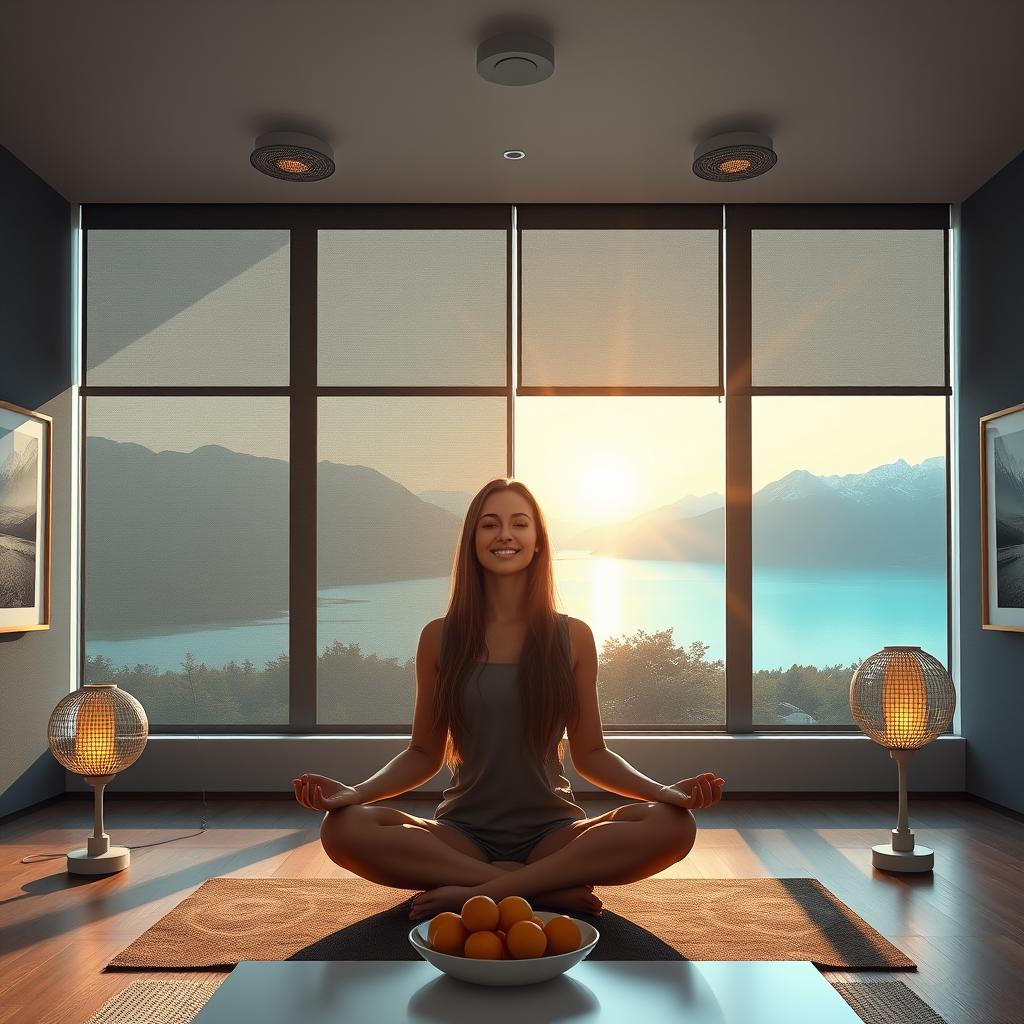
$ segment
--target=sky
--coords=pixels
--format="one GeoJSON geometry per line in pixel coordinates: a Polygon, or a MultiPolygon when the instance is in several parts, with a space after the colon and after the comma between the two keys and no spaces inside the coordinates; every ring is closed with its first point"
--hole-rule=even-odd
{"type": "MultiPolygon", "coordinates": [[[[518,397],[515,408],[515,476],[533,490],[548,517],[587,525],[626,519],[690,495],[724,490],[724,404],[714,397],[518,397]]],[[[485,397],[344,398],[321,398],[319,459],[372,467],[416,493],[432,489],[475,492],[491,478],[505,475],[505,399],[485,397]]],[[[797,468],[820,475],[858,473],[901,458],[912,464],[945,453],[945,398],[932,396],[771,397],[753,400],[753,486],[755,490],[797,468]]],[[[260,456],[287,459],[288,408],[285,398],[89,398],[87,433],[160,450],[191,451],[206,443],[260,456]]]]}

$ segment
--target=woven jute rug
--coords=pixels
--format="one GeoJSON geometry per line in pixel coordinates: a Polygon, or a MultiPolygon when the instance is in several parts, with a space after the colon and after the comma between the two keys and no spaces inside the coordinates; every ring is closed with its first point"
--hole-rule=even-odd
{"type": "MultiPolygon", "coordinates": [[[[190,1024],[201,1008],[222,983],[223,979],[209,981],[137,981],[109,1000],[90,1020],[87,1024],[190,1024]]],[[[946,1024],[943,1019],[900,981],[869,983],[841,983],[833,985],[866,1024],[946,1024]]]]}
{"type": "Polygon", "coordinates": [[[131,984],[113,997],[89,1019],[88,1024],[189,1024],[223,982],[224,977],[207,981],[169,980],[159,981],[139,981],[131,984]]]}
{"type": "Polygon", "coordinates": [[[834,987],[866,1024],[947,1024],[942,1018],[901,981],[862,983],[834,983],[834,987]]]}
{"type": "MultiPolygon", "coordinates": [[[[649,879],[626,885],[595,888],[605,907],[602,916],[575,915],[594,924],[602,934],[590,960],[647,960],[670,959],[737,961],[810,961],[821,967],[844,969],[916,969],[911,960],[816,880],[807,878],[649,879]]],[[[107,968],[173,969],[227,967],[244,960],[418,960],[408,940],[411,892],[390,889],[359,879],[214,878],[207,881],[112,960],[107,968]]]]}

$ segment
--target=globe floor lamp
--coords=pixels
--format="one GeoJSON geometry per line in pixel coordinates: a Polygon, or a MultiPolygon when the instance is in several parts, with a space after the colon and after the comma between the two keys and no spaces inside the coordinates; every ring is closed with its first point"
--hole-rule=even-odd
{"type": "Polygon", "coordinates": [[[127,847],[111,846],[103,824],[103,792],[109,782],[138,759],[147,743],[148,720],[142,705],[132,696],[114,684],[86,684],[61,699],[52,712],[48,724],[48,742],[54,757],[68,770],[84,776],[94,791],[95,822],[93,835],[87,839],[87,847],[70,851],[67,856],[67,871],[75,874],[98,875],[114,873],[128,867],[131,853],[127,847]]]}
{"type": "Polygon", "coordinates": [[[929,848],[915,845],[914,833],[908,825],[907,760],[912,752],[924,746],[949,728],[956,702],[955,688],[948,673],[941,663],[917,646],[887,646],[867,659],[855,672],[851,681],[849,699],[851,711],[858,726],[874,741],[887,748],[898,765],[899,802],[897,829],[892,830],[891,843],[873,846],[872,866],[889,871],[920,872],[933,870],[934,852],[929,848]]]}

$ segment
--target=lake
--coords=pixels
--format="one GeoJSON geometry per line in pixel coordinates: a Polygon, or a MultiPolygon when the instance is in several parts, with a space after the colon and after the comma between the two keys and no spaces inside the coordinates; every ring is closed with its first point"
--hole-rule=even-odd
{"type": "MultiPolygon", "coordinates": [[[[753,659],[754,669],[857,662],[886,645],[919,645],[945,665],[947,657],[946,578],[941,574],[918,574],[880,569],[847,570],[755,568],[753,583],[754,622],[753,659]]],[[[724,659],[724,568],[720,565],[592,558],[585,552],[562,552],[555,557],[555,581],[559,608],[591,625],[599,653],[606,638],[672,629],[676,647],[698,640],[709,645],[707,660],[724,659]]],[[[330,588],[319,590],[318,653],[334,641],[358,644],[363,653],[405,661],[414,657],[422,625],[447,612],[449,578],[434,578],[330,588]]],[[[159,635],[87,639],[87,654],[109,657],[116,666],[150,664],[161,670],[179,670],[186,651],[211,667],[248,658],[259,668],[288,649],[288,619],[284,616],[250,622],[223,624],[159,635]]]]}

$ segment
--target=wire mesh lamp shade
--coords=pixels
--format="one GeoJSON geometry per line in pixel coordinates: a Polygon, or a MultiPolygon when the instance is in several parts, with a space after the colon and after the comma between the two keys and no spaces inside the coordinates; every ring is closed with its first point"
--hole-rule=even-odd
{"type": "Polygon", "coordinates": [[[132,696],[114,684],[86,684],[61,699],[51,713],[48,725],[48,744],[56,760],[68,770],[84,776],[94,790],[95,828],[86,848],[68,853],[68,871],[80,874],[105,874],[120,870],[128,865],[130,857],[127,847],[110,847],[109,837],[103,830],[103,790],[112,778],[135,762],[143,752],[148,739],[148,718],[142,705],[132,696]]]}
{"type": "Polygon", "coordinates": [[[956,697],[952,681],[942,664],[918,647],[894,647],[884,648],[867,659],[855,672],[850,686],[850,706],[855,722],[866,735],[888,749],[917,750],[947,730],[952,720],[956,697]]]}
{"type": "Polygon", "coordinates": [[[924,746],[949,728],[956,703],[955,689],[947,671],[939,661],[916,646],[887,646],[867,659],[855,672],[851,680],[849,700],[852,715],[859,728],[874,741],[889,749],[891,758],[897,761],[899,773],[899,812],[897,829],[892,830],[892,843],[873,847],[872,859],[875,867],[896,871],[927,871],[933,868],[934,853],[926,847],[917,847],[908,823],[906,764],[911,752],[924,746]]]}

